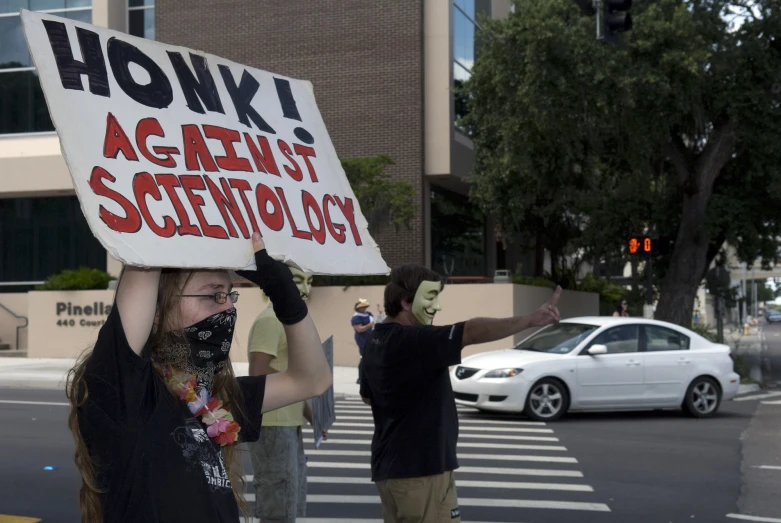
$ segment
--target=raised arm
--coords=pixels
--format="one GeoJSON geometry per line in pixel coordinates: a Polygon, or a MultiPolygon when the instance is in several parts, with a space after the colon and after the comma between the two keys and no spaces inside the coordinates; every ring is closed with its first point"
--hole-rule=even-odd
{"type": "Polygon", "coordinates": [[[161,272],[160,268],[152,269],[147,269],[129,266],[125,266],[120,277],[115,299],[115,304],[118,308],[126,338],[131,348],[136,354],[140,354],[150,335],[154,323],[158,291],[161,272]]]}
{"type": "Polygon", "coordinates": [[[464,347],[475,344],[486,343],[502,339],[513,335],[532,327],[538,327],[560,322],[560,316],[557,305],[562,289],[557,287],[551,299],[530,316],[511,317],[502,319],[488,318],[476,318],[468,320],[465,324],[462,341],[464,347]]]}
{"type": "Polygon", "coordinates": [[[259,235],[256,232],[253,236],[253,244],[256,251],[257,271],[238,271],[242,276],[259,285],[269,297],[273,305],[275,314],[284,326],[288,347],[288,367],[286,371],[266,376],[266,385],[262,411],[267,412],[322,394],[332,383],[332,375],[323,351],[319,335],[295,284],[291,273],[287,266],[270,258],[259,235]]]}

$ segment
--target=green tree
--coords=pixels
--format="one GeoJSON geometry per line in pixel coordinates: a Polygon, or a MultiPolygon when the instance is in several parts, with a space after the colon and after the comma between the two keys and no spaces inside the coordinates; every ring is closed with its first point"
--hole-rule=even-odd
{"type": "Polygon", "coordinates": [[[414,188],[409,182],[401,181],[392,181],[384,171],[387,166],[395,164],[393,160],[384,154],[373,157],[342,159],[341,163],[351,187],[360,204],[362,213],[368,221],[370,234],[375,234],[384,224],[391,223],[398,227],[404,225],[408,225],[415,212],[415,204],[413,199],[415,194],[414,188]]]}
{"type": "Polygon", "coordinates": [[[764,266],[776,262],[781,225],[781,149],[776,144],[781,132],[781,32],[781,13],[775,0],[756,0],[748,10],[741,1],[705,0],[638,0],[633,7],[634,29],[622,36],[622,45],[607,45],[594,39],[594,18],[584,17],[572,0],[518,0],[508,20],[482,20],[481,51],[465,88],[469,108],[462,124],[468,128],[476,146],[474,198],[507,229],[588,250],[595,258],[620,252],[628,235],[649,231],[669,240],[665,254],[654,265],[661,282],[657,318],[689,326],[696,290],[726,240],[736,247],[740,258],[751,262],[761,257],[764,266]]]}

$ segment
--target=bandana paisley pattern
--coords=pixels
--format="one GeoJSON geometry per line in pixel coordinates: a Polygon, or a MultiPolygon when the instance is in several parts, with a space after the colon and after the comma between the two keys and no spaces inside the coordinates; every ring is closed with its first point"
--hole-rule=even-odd
{"type": "Polygon", "coordinates": [[[161,367],[169,366],[176,370],[194,376],[196,383],[195,388],[197,392],[204,387],[211,396],[215,374],[224,368],[229,354],[237,316],[235,307],[213,315],[183,330],[187,343],[176,343],[156,350],[155,363],[161,367]]]}

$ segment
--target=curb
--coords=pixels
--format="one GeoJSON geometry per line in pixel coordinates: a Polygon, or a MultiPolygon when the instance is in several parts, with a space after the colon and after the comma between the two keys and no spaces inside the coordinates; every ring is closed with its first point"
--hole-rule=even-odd
{"type": "Polygon", "coordinates": [[[762,390],[758,384],[739,384],[738,395],[748,394],[762,390]]]}

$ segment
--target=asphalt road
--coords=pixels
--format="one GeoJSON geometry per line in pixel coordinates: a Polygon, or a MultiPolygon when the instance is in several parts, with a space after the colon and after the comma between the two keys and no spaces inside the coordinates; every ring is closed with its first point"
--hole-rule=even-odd
{"type": "MultiPolygon", "coordinates": [[[[740,440],[758,406],[758,400],[725,403],[717,418],[695,421],[678,412],[658,412],[574,415],[544,426],[525,419],[483,415],[468,409],[461,410],[459,453],[462,468],[456,474],[463,521],[531,523],[622,523],[735,522],[725,516],[738,511],[741,483],[742,445],[740,440]]],[[[66,426],[67,406],[16,402],[65,402],[61,392],[53,391],[0,389],[0,522],[4,514],[39,518],[44,522],[78,522],[77,498],[79,482],[72,458],[73,444],[66,426]]],[[[331,430],[331,439],[316,451],[309,431],[307,441],[310,477],[307,521],[381,521],[381,511],[375,487],[369,482],[368,455],[372,421],[367,407],[357,401],[340,401],[337,406],[338,425],[331,430]]],[[[252,473],[248,460],[244,470],[252,473]]],[[[252,500],[251,481],[247,491],[252,500]]]]}

